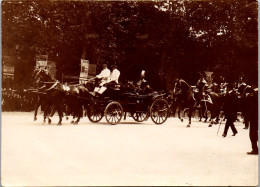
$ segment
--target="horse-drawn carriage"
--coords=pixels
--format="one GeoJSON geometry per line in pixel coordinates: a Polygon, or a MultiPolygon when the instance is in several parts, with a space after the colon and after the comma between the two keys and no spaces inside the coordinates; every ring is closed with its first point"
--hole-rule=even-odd
{"type": "MultiPolygon", "coordinates": [[[[126,118],[127,113],[130,114],[133,119],[138,122],[141,122],[146,120],[150,117],[155,124],[160,124],[164,123],[167,119],[169,115],[169,109],[167,101],[164,99],[165,93],[158,92],[140,93],[128,89],[127,85],[119,86],[120,85],[115,85],[107,89],[102,95],[98,96],[93,96],[89,90],[81,84],[73,85],[65,85],[55,80],[43,71],[39,71],[34,74],[34,79],[39,79],[43,82],[53,82],[53,85],[46,89],[46,94],[52,97],[54,108],[56,108],[59,114],[60,118],[59,124],[61,124],[62,116],[62,112],[61,105],[63,105],[64,100],[71,110],[73,114],[72,115],[78,118],[75,123],[78,123],[80,118],[82,115],[82,108],[85,108],[87,111],[87,115],[90,121],[95,123],[100,121],[104,116],[108,123],[113,124],[118,124],[124,116],[126,118]]],[[[54,114],[52,111],[50,117],[54,114]]]]}
{"type": "Polygon", "coordinates": [[[164,93],[155,92],[144,95],[140,95],[137,93],[125,92],[121,90],[110,90],[110,94],[106,94],[104,97],[94,98],[88,109],[88,117],[90,121],[95,122],[99,122],[104,115],[107,122],[113,125],[118,124],[122,119],[125,115],[125,119],[128,112],[134,120],[138,122],[142,122],[146,120],[150,117],[155,124],[160,124],[164,123],[167,119],[169,114],[168,102],[164,98],[164,93]]]}

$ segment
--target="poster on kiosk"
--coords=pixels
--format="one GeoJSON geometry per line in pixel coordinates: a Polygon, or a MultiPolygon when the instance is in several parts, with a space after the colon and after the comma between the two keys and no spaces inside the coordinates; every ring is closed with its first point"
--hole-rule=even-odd
{"type": "Polygon", "coordinates": [[[85,84],[87,83],[88,73],[89,65],[89,61],[87,60],[81,59],[81,69],[80,73],[79,82],[81,84],[85,84]]]}

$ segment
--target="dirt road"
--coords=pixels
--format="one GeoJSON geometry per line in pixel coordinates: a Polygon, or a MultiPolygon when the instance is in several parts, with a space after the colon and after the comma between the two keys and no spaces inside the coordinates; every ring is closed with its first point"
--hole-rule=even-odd
{"type": "Polygon", "coordinates": [[[164,125],[154,125],[151,120],[143,123],[136,123],[130,118],[117,125],[110,125],[103,121],[97,124],[90,123],[86,117],[77,125],[71,125],[68,121],[64,121],[62,126],[41,124],[42,116],[38,121],[33,122],[33,113],[2,113],[2,186],[12,185],[27,186],[43,186],[50,185],[54,186],[91,185],[176,185],[184,185],[243,186],[252,186],[258,184],[258,156],[246,155],[246,151],[251,151],[251,147],[248,130],[243,130],[243,124],[239,122],[235,124],[239,132],[234,138],[230,129],[226,138],[221,137],[225,125],[222,124],[218,137],[217,132],[218,126],[208,127],[208,124],[201,123],[195,118],[190,129],[186,127],[187,120],[183,123],[176,118],[169,118],[164,125]]]}

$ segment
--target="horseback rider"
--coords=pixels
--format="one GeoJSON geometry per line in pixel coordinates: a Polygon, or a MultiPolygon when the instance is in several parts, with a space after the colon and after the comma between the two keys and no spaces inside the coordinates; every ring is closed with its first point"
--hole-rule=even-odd
{"type": "Polygon", "coordinates": [[[200,77],[198,81],[197,82],[196,86],[199,90],[199,92],[200,92],[204,91],[205,87],[207,84],[207,82],[205,78],[205,74],[201,72],[200,75],[200,77]]]}
{"type": "Polygon", "coordinates": [[[205,94],[206,89],[208,84],[207,83],[206,79],[205,78],[205,74],[204,72],[200,72],[200,77],[196,84],[197,92],[195,95],[196,103],[195,102],[195,107],[198,106],[200,106],[201,102],[202,99],[205,94]]]}

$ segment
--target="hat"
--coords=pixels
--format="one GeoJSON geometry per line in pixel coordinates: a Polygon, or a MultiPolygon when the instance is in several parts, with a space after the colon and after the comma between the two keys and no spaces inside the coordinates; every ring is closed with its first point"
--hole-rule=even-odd
{"type": "Polygon", "coordinates": [[[107,64],[103,64],[102,66],[106,66],[107,68],[107,64]]]}

